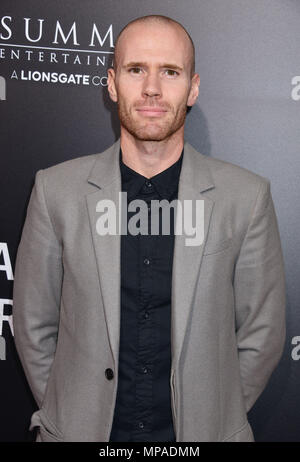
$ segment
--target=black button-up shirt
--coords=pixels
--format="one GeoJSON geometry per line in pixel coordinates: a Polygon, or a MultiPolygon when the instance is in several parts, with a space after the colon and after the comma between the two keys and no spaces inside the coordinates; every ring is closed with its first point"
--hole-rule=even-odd
{"type": "MultiPolygon", "coordinates": [[[[138,173],[123,163],[120,149],[120,167],[123,191],[127,192],[127,203],[135,199],[141,199],[149,203],[148,216],[149,221],[148,234],[131,235],[129,231],[121,236],[121,313],[118,382],[118,387],[112,428],[109,441],[134,442],[167,442],[176,440],[173,424],[171,404],[170,374],[171,366],[171,287],[174,241],[174,209],[170,206],[171,214],[170,234],[165,234],[161,225],[161,209],[159,215],[159,235],[151,235],[150,219],[153,214],[150,201],[154,199],[158,200],[167,199],[169,202],[178,198],[178,185],[184,151],[176,162],[163,171],[149,179],[138,173]]],[[[140,210],[127,213],[128,220],[140,210]]]]}

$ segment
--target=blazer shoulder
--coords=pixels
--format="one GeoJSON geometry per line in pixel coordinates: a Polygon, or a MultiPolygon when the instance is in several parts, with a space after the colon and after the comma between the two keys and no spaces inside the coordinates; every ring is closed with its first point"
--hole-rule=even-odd
{"type": "Polygon", "coordinates": [[[264,213],[270,203],[271,191],[271,186],[269,178],[256,173],[246,168],[237,165],[230,162],[215,158],[207,158],[207,161],[216,186],[217,186],[214,192],[216,199],[220,199],[220,195],[226,198],[227,203],[235,207],[241,207],[242,210],[252,210],[255,205],[259,208],[259,214],[264,213]]]}
{"type": "Polygon", "coordinates": [[[201,170],[201,164],[205,163],[206,170],[209,171],[214,188],[209,191],[211,198],[223,203],[225,201],[228,206],[240,204],[243,209],[253,205],[259,196],[262,204],[267,204],[270,197],[270,179],[264,176],[254,172],[246,168],[222,159],[201,154],[192,147],[190,151],[194,157],[201,158],[193,163],[201,170]]]}
{"type": "Polygon", "coordinates": [[[85,192],[90,189],[87,180],[95,165],[100,158],[106,155],[106,157],[110,154],[112,147],[109,148],[101,152],[86,155],[67,160],[46,168],[42,169],[37,172],[38,176],[42,177],[46,192],[55,195],[66,194],[71,193],[73,196],[85,192]]]}
{"type": "Polygon", "coordinates": [[[212,157],[201,153],[188,143],[187,144],[190,153],[191,151],[195,157],[200,157],[201,161],[205,162],[206,166],[208,167],[213,179],[216,184],[231,182],[242,185],[242,186],[246,187],[248,184],[256,186],[262,183],[266,184],[270,183],[269,178],[254,172],[246,168],[230,162],[224,160],[217,157],[212,157]]]}
{"type": "Polygon", "coordinates": [[[207,163],[214,178],[218,181],[229,181],[234,183],[243,185],[243,187],[252,185],[256,186],[262,183],[266,184],[270,182],[269,178],[254,172],[246,168],[230,162],[214,157],[204,156],[207,163]]]}
{"type": "Polygon", "coordinates": [[[58,178],[64,178],[65,181],[73,177],[83,176],[89,172],[100,153],[95,154],[91,154],[84,156],[82,156],[67,160],[46,168],[42,169],[43,175],[45,179],[58,178]]]}

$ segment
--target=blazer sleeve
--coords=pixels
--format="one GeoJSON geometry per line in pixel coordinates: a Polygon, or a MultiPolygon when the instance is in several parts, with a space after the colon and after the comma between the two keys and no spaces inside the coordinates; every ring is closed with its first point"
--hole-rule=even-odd
{"type": "Polygon", "coordinates": [[[248,412],[264,389],[283,352],[286,334],[285,315],[285,302],[286,304],[284,265],[277,220],[272,199],[269,180],[265,179],[261,184],[258,192],[251,219],[245,235],[235,267],[234,282],[236,326],[236,335],[241,377],[246,410],[248,412]]]}
{"type": "Polygon", "coordinates": [[[59,314],[62,274],[61,245],[55,234],[48,212],[43,185],[43,169],[36,173],[34,186],[30,198],[22,234],[17,253],[15,268],[15,274],[13,292],[13,321],[15,345],[30,387],[37,404],[41,408],[48,379],[56,348],[59,319],[59,314]]]}

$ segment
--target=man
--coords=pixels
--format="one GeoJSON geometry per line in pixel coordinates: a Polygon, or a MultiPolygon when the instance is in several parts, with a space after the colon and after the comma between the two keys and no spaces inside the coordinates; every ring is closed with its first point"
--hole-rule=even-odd
{"type": "Polygon", "coordinates": [[[108,70],[108,89],[111,99],[117,103],[121,129],[120,139],[104,153],[77,158],[37,172],[16,261],[14,292],[14,327],[16,346],[39,410],[32,415],[30,430],[39,426],[38,441],[254,441],[253,434],[247,419],[247,413],[263,390],[282,353],[285,337],[285,289],[284,268],[277,222],[268,179],[227,162],[203,156],[184,140],[184,126],[187,108],[197,101],[200,79],[194,68],[194,45],[186,30],[176,21],[160,16],[148,16],[132,21],[121,32],[116,43],[114,66],[108,70]],[[152,206],[154,200],[176,201],[176,217],[185,203],[203,204],[204,219],[195,223],[199,230],[203,224],[203,240],[187,243],[188,227],[176,228],[173,213],[169,233],[146,233],[126,232],[104,232],[103,206],[118,205],[121,192],[127,194],[118,223],[129,224],[134,217],[130,202],[137,200],[141,208],[146,202],[149,221],[159,216],[152,206]],[[128,208],[127,222],[123,221],[125,204],[128,208]]]}

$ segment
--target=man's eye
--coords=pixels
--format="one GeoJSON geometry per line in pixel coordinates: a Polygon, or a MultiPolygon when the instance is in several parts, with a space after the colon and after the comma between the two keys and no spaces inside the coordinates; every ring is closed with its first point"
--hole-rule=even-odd
{"type": "Polygon", "coordinates": [[[129,72],[137,74],[140,73],[141,69],[142,68],[134,67],[136,68],[131,68],[130,67],[129,72]]]}
{"type": "Polygon", "coordinates": [[[171,76],[179,75],[177,71],[170,69],[166,69],[166,72],[169,73],[170,77],[171,76]]]}

